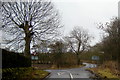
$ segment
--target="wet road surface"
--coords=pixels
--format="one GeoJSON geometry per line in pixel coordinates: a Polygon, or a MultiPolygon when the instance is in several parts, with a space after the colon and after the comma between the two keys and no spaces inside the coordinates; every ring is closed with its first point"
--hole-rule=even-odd
{"type": "Polygon", "coordinates": [[[51,73],[45,80],[55,80],[53,79],[60,80],[93,80],[89,78],[92,76],[94,76],[94,75],[90,73],[91,72],[84,70],[87,68],[97,67],[96,66],[96,64],[82,63],[85,64],[86,64],[86,66],[79,68],[65,69],[51,70],[45,70],[51,73]]]}

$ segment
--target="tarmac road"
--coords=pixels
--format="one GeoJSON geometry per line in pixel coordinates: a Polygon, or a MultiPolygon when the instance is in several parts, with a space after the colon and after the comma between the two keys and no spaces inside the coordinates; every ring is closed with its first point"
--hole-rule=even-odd
{"type": "Polygon", "coordinates": [[[82,63],[87,65],[81,68],[78,68],[66,69],[50,70],[45,70],[51,73],[45,80],[55,80],[53,79],[58,80],[93,80],[89,78],[92,76],[94,76],[94,75],[90,73],[91,72],[84,70],[87,68],[97,67],[96,66],[96,64],[84,63],[82,63]]]}

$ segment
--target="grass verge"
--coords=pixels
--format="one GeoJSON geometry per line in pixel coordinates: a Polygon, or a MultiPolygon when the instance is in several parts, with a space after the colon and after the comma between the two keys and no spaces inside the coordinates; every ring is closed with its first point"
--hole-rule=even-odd
{"type": "Polygon", "coordinates": [[[96,76],[94,78],[97,78],[97,77],[102,78],[102,79],[107,79],[107,80],[120,80],[120,77],[119,76],[114,75],[109,68],[105,68],[103,69],[103,68],[90,68],[85,70],[87,70],[93,73],[93,74],[95,74],[96,76]],[[96,77],[96,76],[98,76],[96,77]]]}
{"type": "Polygon", "coordinates": [[[56,65],[52,65],[49,69],[67,69],[76,68],[80,68],[84,66],[86,65],[79,65],[67,66],[63,66],[58,68],[56,65]]]}
{"type": "Polygon", "coordinates": [[[31,67],[28,67],[24,68],[11,68],[3,69],[2,72],[3,76],[2,74],[2,80],[35,80],[33,79],[38,80],[36,79],[40,80],[41,80],[46,77],[49,73],[45,71],[37,69],[31,67]]]}

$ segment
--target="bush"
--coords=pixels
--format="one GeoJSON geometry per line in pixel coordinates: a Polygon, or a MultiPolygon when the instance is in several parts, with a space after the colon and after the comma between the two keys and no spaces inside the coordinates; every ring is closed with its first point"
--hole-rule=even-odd
{"type": "Polygon", "coordinates": [[[61,67],[69,67],[75,65],[77,65],[77,61],[76,56],[74,53],[58,53],[54,54],[54,56],[53,60],[54,64],[56,64],[58,68],[61,67]]]}
{"type": "Polygon", "coordinates": [[[39,54],[39,63],[42,64],[52,64],[57,66],[58,67],[67,67],[75,65],[77,65],[77,59],[75,54],[73,53],[49,53],[51,54],[47,53],[44,53],[42,54],[43,53],[39,54]]]}
{"type": "Polygon", "coordinates": [[[24,56],[19,53],[11,52],[4,50],[2,50],[2,68],[10,68],[23,67],[30,67],[31,65],[31,59],[24,56]]]}

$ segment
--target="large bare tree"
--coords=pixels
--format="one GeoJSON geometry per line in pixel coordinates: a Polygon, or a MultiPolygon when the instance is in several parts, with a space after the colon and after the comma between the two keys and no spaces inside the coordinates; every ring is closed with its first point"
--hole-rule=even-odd
{"type": "Polygon", "coordinates": [[[75,53],[77,56],[78,62],[77,62],[79,66],[80,62],[80,54],[89,47],[90,36],[87,32],[87,31],[82,28],[77,27],[73,27],[75,28],[71,31],[70,36],[67,36],[66,39],[68,43],[68,44],[71,48],[74,53],[75,51],[75,53]]]}
{"type": "Polygon", "coordinates": [[[58,29],[61,28],[59,21],[59,17],[58,12],[54,7],[54,5],[49,1],[39,0],[35,2],[34,0],[28,1],[30,0],[28,0],[24,2],[2,2],[2,9],[1,7],[2,13],[2,23],[3,21],[2,27],[0,27],[4,32],[4,38],[6,43],[8,47],[12,47],[13,49],[24,50],[24,54],[25,56],[28,55],[28,56],[30,55],[30,51],[31,45],[36,44],[37,44],[38,41],[45,40],[52,38],[58,34],[58,29]]]}

